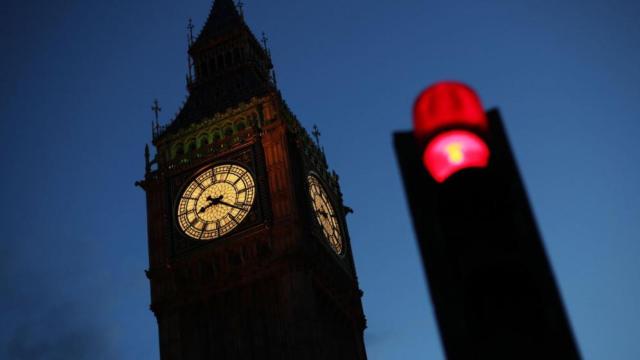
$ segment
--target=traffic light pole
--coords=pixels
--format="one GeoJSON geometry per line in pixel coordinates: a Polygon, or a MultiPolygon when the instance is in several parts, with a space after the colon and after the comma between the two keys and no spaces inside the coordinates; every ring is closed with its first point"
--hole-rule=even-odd
{"type": "Polygon", "coordinates": [[[487,140],[492,155],[487,167],[466,169],[454,174],[442,183],[436,182],[424,168],[421,150],[412,132],[394,133],[394,143],[403,178],[414,226],[445,351],[449,360],[467,359],[581,359],[579,354],[518,170],[498,110],[487,112],[489,124],[487,140]]]}

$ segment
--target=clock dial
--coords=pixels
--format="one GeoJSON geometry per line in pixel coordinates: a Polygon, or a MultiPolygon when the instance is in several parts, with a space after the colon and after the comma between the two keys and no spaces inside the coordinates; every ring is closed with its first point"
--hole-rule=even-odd
{"type": "Polygon", "coordinates": [[[311,200],[315,215],[316,218],[323,231],[324,235],[335,252],[340,255],[343,253],[343,247],[342,236],[337,216],[326,192],[322,186],[318,178],[310,174],[307,178],[311,200]]]}
{"type": "Polygon", "coordinates": [[[213,167],[203,172],[189,184],[181,195],[177,209],[177,218],[180,229],[191,238],[199,240],[211,240],[227,234],[241,223],[252,208],[255,196],[255,182],[250,172],[241,166],[226,164],[213,167]]]}

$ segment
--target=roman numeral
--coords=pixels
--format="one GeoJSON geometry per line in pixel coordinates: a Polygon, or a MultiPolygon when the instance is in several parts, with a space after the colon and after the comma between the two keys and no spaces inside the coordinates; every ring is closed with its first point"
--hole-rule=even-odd
{"type": "Polygon", "coordinates": [[[195,211],[196,210],[193,209],[189,210],[178,215],[180,217],[185,216],[185,217],[190,213],[194,213],[195,211]]]}
{"type": "Polygon", "coordinates": [[[234,223],[239,224],[239,223],[236,219],[232,214],[228,214],[228,215],[234,223]]]}

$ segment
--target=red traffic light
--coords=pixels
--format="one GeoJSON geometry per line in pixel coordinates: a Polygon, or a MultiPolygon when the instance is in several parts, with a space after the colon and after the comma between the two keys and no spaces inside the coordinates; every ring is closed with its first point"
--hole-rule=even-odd
{"type": "Polygon", "coordinates": [[[484,110],[478,97],[474,91],[466,85],[458,82],[442,82],[429,87],[419,95],[414,106],[414,134],[421,145],[426,145],[423,155],[423,164],[437,182],[443,182],[451,175],[465,168],[480,167],[486,167],[489,161],[490,151],[485,141],[482,137],[488,130],[488,123],[484,110]]]}
{"type": "Polygon", "coordinates": [[[423,91],[416,100],[413,110],[414,120],[414,133],[419,138],[429,137],[441,130],[456,128],[467,128],[481,132],[487,132],[488,122],[484,110],[476,93],[468,86],[459,82],[448,81],[435,84],[423,91]]]}
{"type": "Polygon", "coordinates": [[[442,133],[433,138],[429,143],[426,148],[423,155],[423,162],[428,171],[437,182],[444,182],[448,177],[461,170],[467,168],[478,167],[482,168],[487,166],[490,152],[485,142],[478,136],[469,131],[461,130],[450,130],[442,133]]]}

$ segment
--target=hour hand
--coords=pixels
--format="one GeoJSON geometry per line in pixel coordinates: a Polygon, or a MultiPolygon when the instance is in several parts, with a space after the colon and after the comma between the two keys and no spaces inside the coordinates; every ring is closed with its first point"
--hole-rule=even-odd
{"type": "Polygon", "coordinates": [[[218,205],[216,204],[221,203],[224,196],[223,195],[217,196],[219,197],[213,198],[213,197],[209,195],[207,198],[207,201],[209,201],[214,205],[218,205]]]}
{"type": "Polygon", "coordinates": [[[203,213],[206,212],[207,209],[214,205],[216,205],[220,203],[222,201],[223,195],[221,195],[215,198],[209,195],[206,200],[209,201],[209,204],[200,208],[199,213],[203,213]]]}

